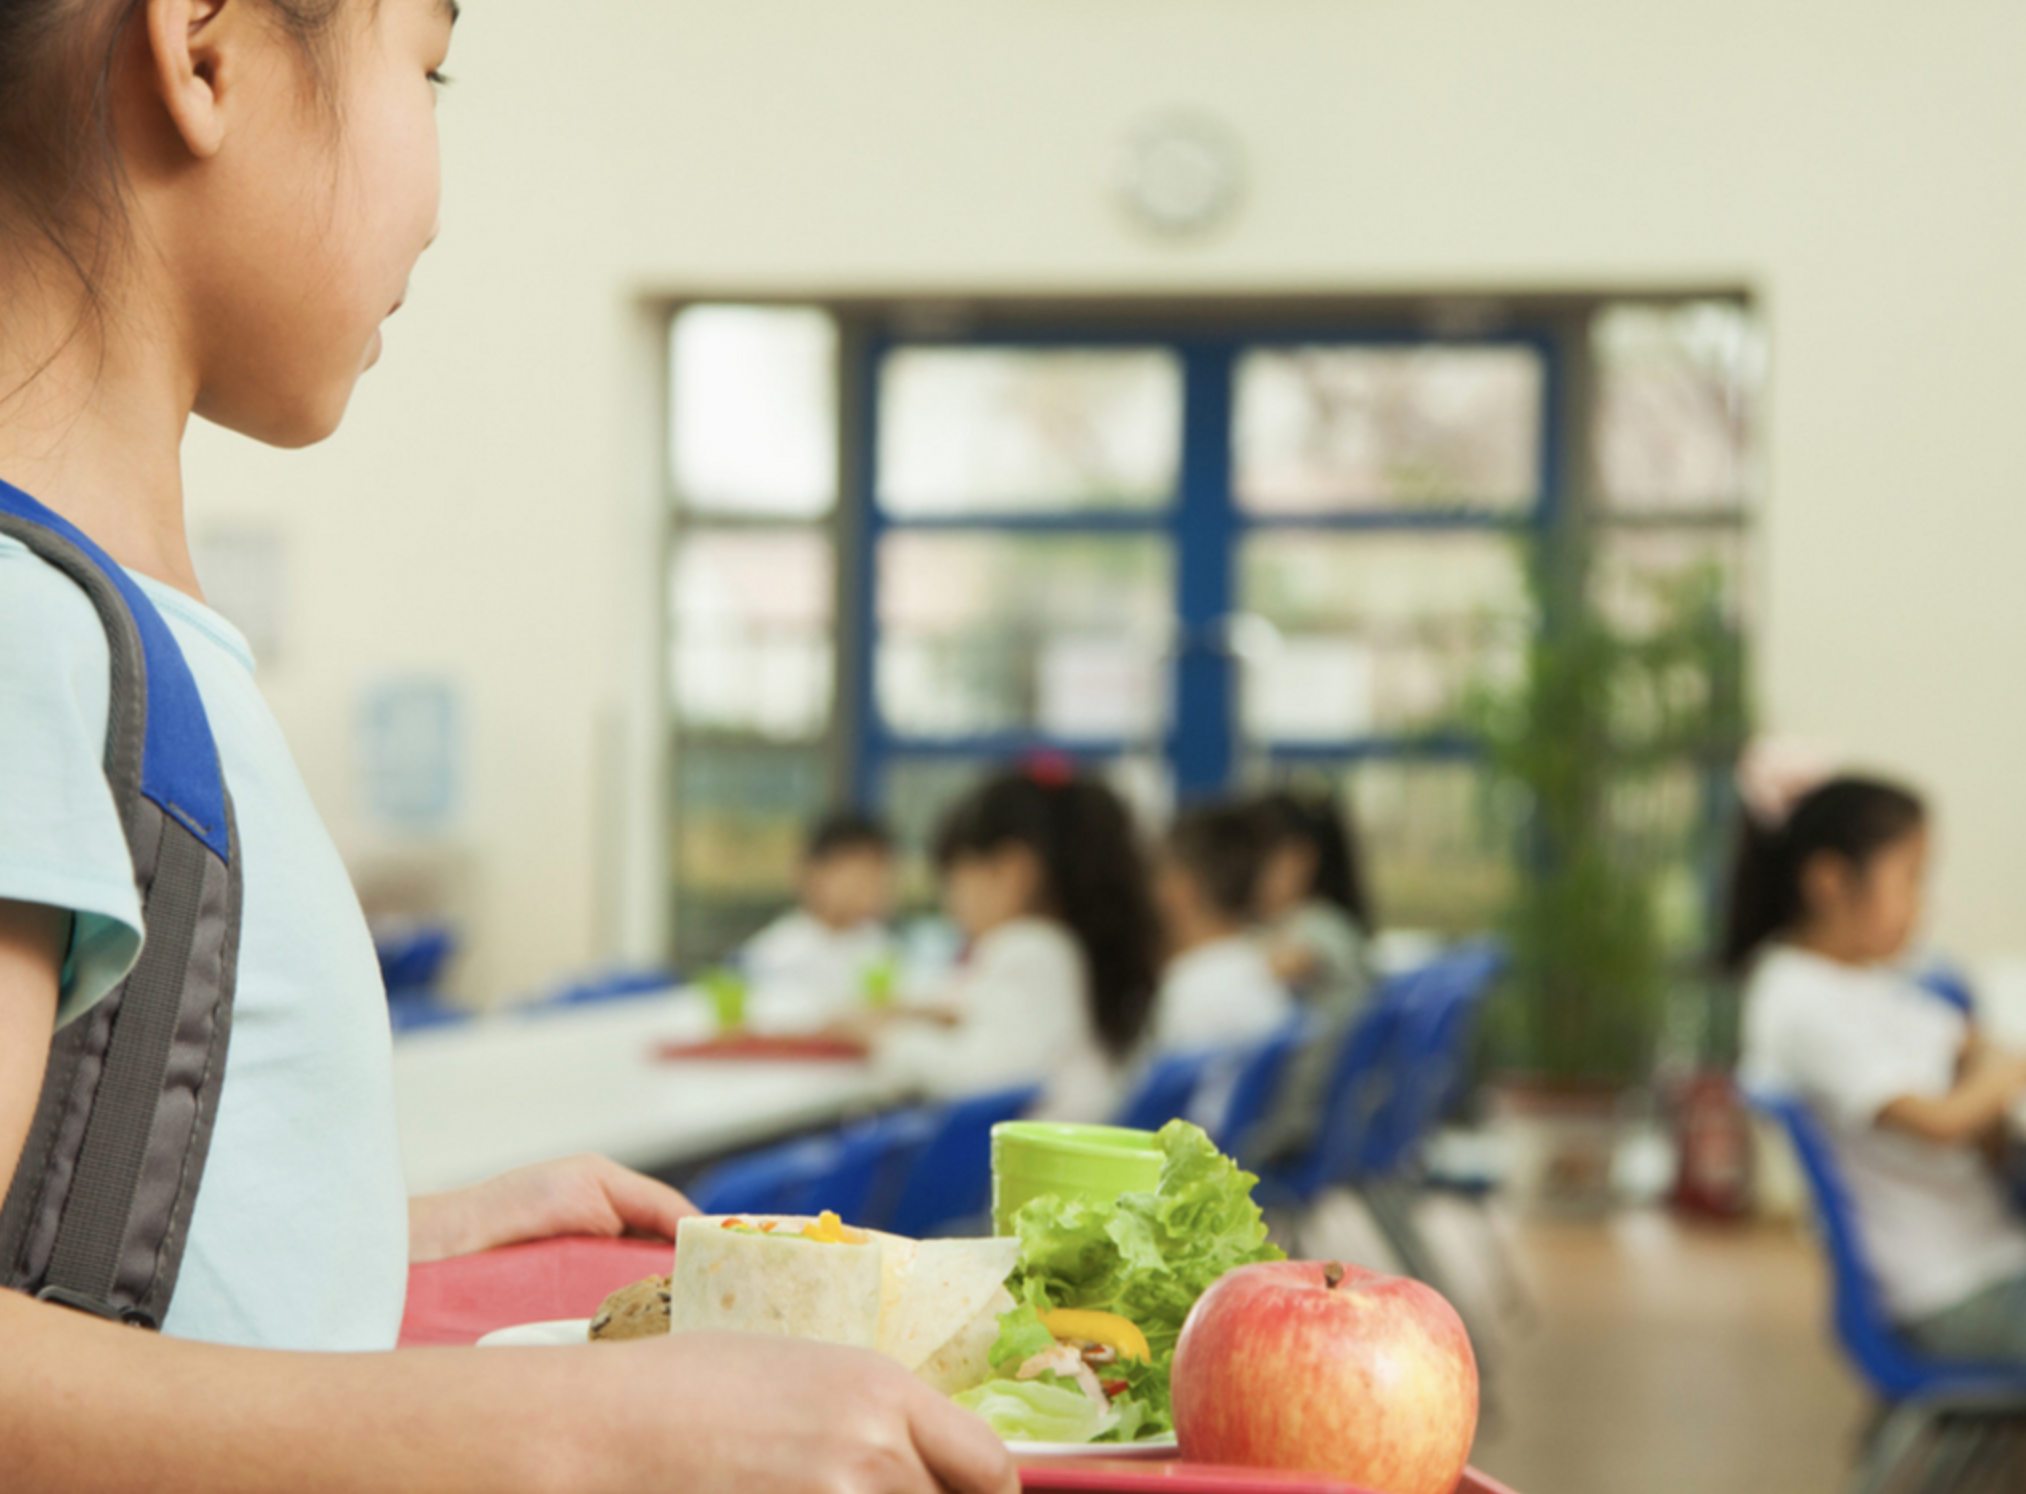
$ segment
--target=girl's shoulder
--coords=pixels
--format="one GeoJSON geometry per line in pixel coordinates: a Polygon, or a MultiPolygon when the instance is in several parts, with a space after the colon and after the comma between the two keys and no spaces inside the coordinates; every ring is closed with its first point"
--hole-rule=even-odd
{"type": "Polygon", "coordinates": [[[0,697],[31,710],[49,705],[52,693],[95,708],[102,716],[109,690],[110,654],[104,628],[91,601],[75,582],[16,540],[0,534],[0,697]]]}

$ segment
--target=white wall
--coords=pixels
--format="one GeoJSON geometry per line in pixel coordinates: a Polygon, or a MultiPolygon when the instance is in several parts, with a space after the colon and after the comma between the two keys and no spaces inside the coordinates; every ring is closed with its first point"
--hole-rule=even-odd
{"type": "Polygon", "coordinates": [[[653,934],[653,348],[641,298],[699,291],[1315,291],[1603,289],[1734,282],[1764,297],[1776,357],[1760,679],[1769,724],[1834,740],[1934,787],[1946,816],[1940,934],[1973,957],[2015,947],[2026,872],[2026,589],[2017,579],[2026,540],[2026,292],[2026,10],[1999,0],[1941,0],[1915,11],[1877,3],[1575,0],[659,0],[483,0],[467,5],[442,116],[448,183],[444,228],[341,435],[309,455],[267,453],[207,430],[190,444],[193,518],[248,517],[284,528],[292,545],[292,645],[268,683],[320,802],[354,855],[374,850],[351,796],[353,693],[371,678],[411,669],[453,671],[468,683],[471,795],[460,839],[476,872],[477,995],[504,994],[653,934]],[[1186,248],[1147,242],[1112,210],[1106,182],[1117,140],[1145,112],[1177,103],[1212,109],[1246,142],[1253,186],[1241,217],[1213,241],[1186,248]]]}

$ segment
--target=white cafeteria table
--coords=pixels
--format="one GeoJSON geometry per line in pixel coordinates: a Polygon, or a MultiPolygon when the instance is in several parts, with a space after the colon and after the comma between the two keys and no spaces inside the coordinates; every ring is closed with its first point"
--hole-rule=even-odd
{"type": "Polygon", "coordinates": [[[589,1005],[486,1016],[466,1023],[404,1034],[394,1041],[394,1080],[406,1182],[412,1194],[468,1185],[515,1166],[574,1152],[597,1152],[643,1170],[680,1166],[902,1099],[896,1088],[866,1065],[849,1062],[718,1060],[662,1061],[655,1054],[661,1043],[703,1040],[712,1032],[709,1009],[699,993],[686,991],[589,1005]]]}

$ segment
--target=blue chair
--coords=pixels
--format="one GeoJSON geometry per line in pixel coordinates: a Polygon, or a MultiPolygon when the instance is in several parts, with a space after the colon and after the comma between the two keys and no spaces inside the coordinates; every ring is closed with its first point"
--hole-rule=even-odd
{"type": "Polygon", "coordinates": [[[1964,973],[1945,958],[1935,956],[1916,976],[1916,983],[1923,989],[1972,1018],[1977,1014],[1973,989],[1964,973]]]}
{"type": "Polygon", "coordinates": [[[1220,1150],[1241,1160],[1247,1157],[1246,1140],[1266,1117],[1277,1096],[1294,1053],[1315,1034],[1316,1023],[1308,1013],[1301,1013],[1290,1019],[1283,1027],[1245,1055],[1237,1068],[1223,1113],[1213,1130],[1220,1150]]]}
{"type": "Polygon", "coordinates": [[[1920,1353],[1902,1337],[1888,1314],[1869,1265],[1839,1162],[1814,1115],[1802,1101],[1788,1094],[1750,1093],[1747,1100],[1785,1128],[1809,1183],[1832,1276],[1832,1319],[1836,1336],[1859,1374],[1891,1409],[1876,1430],[1851,1489],[1867,1494],[1888,1489],[1956,1487],[1950,1472],[1968,1467],[1987,1455],[1993,1444],[2026,1426],[2026,1364],[1985,1364],[1937,1359],[1920,1353]]]}
{"type": "Polygon", "coordinates": [[[784,1143],[720,1163],[695,1180],[689,1188],[689,1198],[708,1214],[813,1214],[829,1209],[853,1224],[874,1224],[883,1193],[891,1196],[908,1161],[933,1133],[934,1119],[928,1111],[905,1109],[846,1125],[836,1132],[784,1143]]]}
{"type": "Polygon", "coordinates": [[[678,974],[665,966],[611,969],[561,986],[543,998],[531,1011],[586,1005],[666,993],[680,984],[678,974]]]}
{"type": "Polygon", "coordinates": [[[1221,1049],[1210,1049],[1164,1056],[1152,1061],[1142,1073],[1135,1087],[1118,1112],[1113,1124],[1136,1129],[1156,1131],[1173,1119],[1189,1117],[1195,1097],[1209,1071],[1227,1056],[1221,1049]]]}
{"type": "Polygon", "coordinates": [[[990,1135],[993,1125],[1024,1116],[1040,1098],[1040,1085],[1030,1085],[952,1101],[936,1109],[932,1132],[917,1151],[885,1225],[896,1233],[921,1237],[975,1226],[989,1214],[991,1195],[990,1135]]]}

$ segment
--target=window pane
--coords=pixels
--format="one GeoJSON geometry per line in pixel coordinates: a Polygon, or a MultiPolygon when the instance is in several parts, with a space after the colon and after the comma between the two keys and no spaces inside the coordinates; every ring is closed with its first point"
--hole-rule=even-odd
{"type": "Polygon", "coordinates": [[[821,748],[683,738],[677,745],[675,764],[677,842],[675,847],[677,960],[692,966],[719,959],[793,900],[798,859],[807,826],[826,807],[828,782],[825,755],[821,748]]]}
{"type": "Polygon", "coordinates": [[[1475,533],[1373,535],[1284,531],[1256,535],[1245,541],[1240,568],[1240,600],[1248,617],[1233,640],[1241,657],[1243,727],[1253,741],[1316,743],[1429,729],[1453,720],[1463,692],[1473,681],[1514,668],[1521,643],[1517,624],[1530,615],[1521,544],[1510,536],[1475,533]]]}
{"type": "Polygon", "coordinates": [[[687,308],[674,319],[671,338],[671,454],[675,491],[690,511],[753,516],[819,516],[834,508],[836,480],[835,328],[829,316],[815,309],[708,305],[687,308]]]}
{"type": "Polygon", "coordinates": [[[1434,347],[1403,349],[1316,346],[1251,352],[1239,361],[1235,424],[1237,485],[1242,506],[1259,513],[1289,514],[1432,506],[1514,510],[1530,506],[1538,494],[1544,380],[1539,356],[1529,349],[1434,347]]]}
{"type": "Polygon", "coordinates": [[[879,490],[882,506],[895,515],[964,514],[1160,508],[1170,502],[1176,481],[1181,423],[1181,372],[1175,357],[1161,349],[1031,351],[989,348],[907,348],[888,355],[880,371],[879,490]]]}
{"type": "Polygon", "coordinates": [[[880,638],[875,670],[880,709],[889,731],[928,738],[1031,730],[1065,742],[1149,738],[1162,731],[1167,715],[1167,669],[1172,563],[1166,541],[1150,536],[1036,536],[902,533],[883,539],[879,559],[880,638]]]}
{"type": "Polygon", "coordinates": [[[1600,490],[1606,505],[1622,509],[1731,507],[1745,503],[1751,495],[1754,425],[1765,369],[1765,343],[1755,317],[1738,304],[1709,302],[1674,306],[1620,306],[1601,313],[1592,326],[1597,385],[1594,449],[1600,490]]]}
{"type": "Polygon", "coordinates": [[[676,550],[671,581],[672,687],[676,718],[683,726],[754,732],[774,739],[805,739],[822,733],[829,718],[833,688],[833,559],[830,539],[820,531],[799,528],[785,531],[694,531],[683,536],[676,550]]]}
{"type": "Polygon", "coordinates": [[[1592,596],[1602,615],[1618,628],[1635,636],[1647,635],[1686,619],[1691,610],[1712,610],[1734,631],[1743,625],[1747,602],[1747,532],[1742,526],[1620,527],[1607,524],[1595,528],[1590,579],[1592,596]]]}

